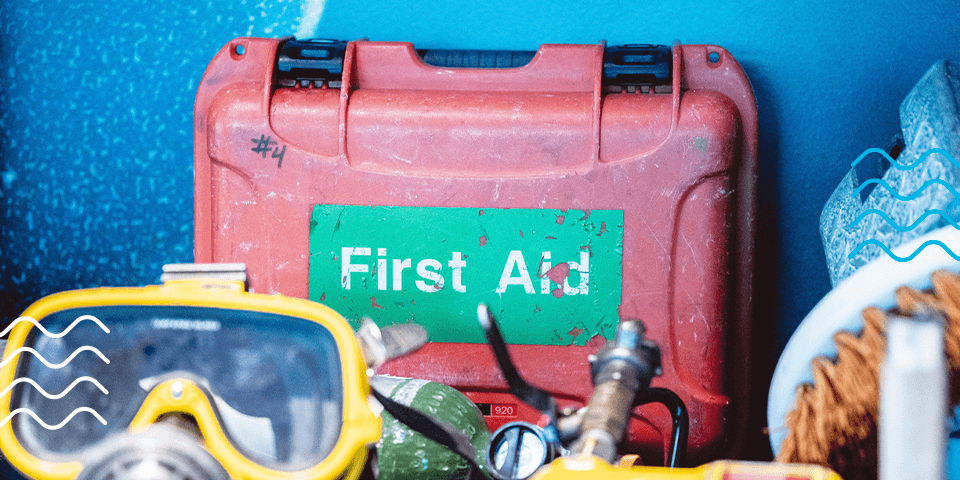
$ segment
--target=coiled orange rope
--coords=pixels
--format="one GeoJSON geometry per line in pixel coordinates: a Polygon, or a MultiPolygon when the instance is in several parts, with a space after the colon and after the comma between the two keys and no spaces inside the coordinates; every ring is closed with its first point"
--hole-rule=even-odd
{"type": "MultiPolygon", "coordinates": [[[[812,362],[814,385],[805,384],[798,387],[795,406],[785,419],[789,432],[782,444],[776,460],[791,463],[811,463],[831,467],[846,480],[877,479],[877,417],[878,413],[880,366],[886,351],[886,313],[873,307],[863,310],[864,328],[859,336],[843,331],[834,334],[838,352],[835,363],[821,356],[812,362]]],[[[932,276],[933,291],[922,292],[906,287],[897,289],[898,314],[909,316],[925,308],[941,312],[945,319],[945,348],[949,366],[950,403],[955,406],[960,398],[960,283],[960,277],[948,271],[937,271],[932,276]]]]}

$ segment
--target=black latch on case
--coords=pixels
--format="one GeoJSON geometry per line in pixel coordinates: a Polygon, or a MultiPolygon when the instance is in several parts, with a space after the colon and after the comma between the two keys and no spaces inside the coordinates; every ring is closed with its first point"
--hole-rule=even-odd
{"type": "Polygon", "coordinates": [[[300,86],[305,87],[313,86],[319,88],[326,82],[330,88],[339,88],[342,76],[343,65],[347,41],[321,39],[300,40],[288,40],[282,44],[278,53],[277,66],[275,81],[279,86],[288,87],[300,86]]]}
{"type": "Polygon", "coordinates": [[[604,86],[613,87],[653,87],[671,84],[671,76],[672,54],[670,47],[661,45],[636,44],[607,47],[604,52],[603,79],[604,86]]]}

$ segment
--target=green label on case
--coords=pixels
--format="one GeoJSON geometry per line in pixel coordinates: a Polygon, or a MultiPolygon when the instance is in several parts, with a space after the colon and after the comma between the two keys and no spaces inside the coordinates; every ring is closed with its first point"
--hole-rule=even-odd
{"type": "Polygon", "coordinates": [[[367,315],[380,325],[413,322],[426,327],[433,342],[486,343],[475,314],[479,303],[486,303],[494,313],[508,343],[551,345],[584,344],[597,334],[611,340],[616,330],[621,293],[623,238],[623,212],[619,210],[567,210],[316,205],[310,226],[309,298],[332,307],[358,328],[360,318],[367,315]]]}

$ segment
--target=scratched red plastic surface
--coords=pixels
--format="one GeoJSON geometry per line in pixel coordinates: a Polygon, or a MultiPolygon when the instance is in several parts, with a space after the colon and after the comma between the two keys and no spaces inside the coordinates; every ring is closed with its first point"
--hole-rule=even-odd
{"type": "MultiPolygon", "coordinates": [[[[720,456],[742,436],[748,367],[756,138],[756,105],[749,83],[733,56],[717,46],[674,46],[673,93],[604,93],[601,87],[602,45],[544,45],[528,66],[504,70],[446,69],[422,64],[410,43],[352,42],[347,47],[342,88],[273,88],[272,77],[279,40],[239,38],[226,45],[211,62],[199,89],[195,109],[196,262],[245,262],[254,291],[308,297],[308,220],[315,204],[623,210],[624,216],[621,318],[642,318],[663,352],[663,375],[652,384],[672,389],[685,401],[691,417],[689,451],[695,460],[720,456]],[[268,136],[285,145],[281,163],[251,152],[251,140],[268,136]],[[464,138],[463,127],[481,133],[464,138]]],[[[380,372],[429,379],[457,387],[477,403],[514,405],[487,345],[431,343],[415,354],[386,364],[380,372]]],[[[561,406],[583,406],[592,391],[587,355],[600,349],[599,341],[582,346],[512,345],[511,350],[522,374],[533,383],[555,393],[561,406]]],[[[669,436],[671,422],[665,407],[650,405],[637,409],[626,440],[652,458],[657,458],[669,436]]],[[[516,416],[488,416],[492,428],[517,419],[537,421],[536,411],[520,406],[516,416]]]]}

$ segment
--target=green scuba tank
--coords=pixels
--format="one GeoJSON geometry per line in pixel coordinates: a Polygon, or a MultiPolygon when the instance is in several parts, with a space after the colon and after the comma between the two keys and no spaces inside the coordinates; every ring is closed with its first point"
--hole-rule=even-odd
{"type": "MultiPolygon", "coordinates": [[[[465,460],[446,447],[426,438],[384,411],[380,414],[382,418],[382,436],[376,447],[376,475],[379,480],[462,480],[468,477],[470,468],[465,460]]],[[[476,450],[479,464],[484,466],[483,456],[491,434],[481,413],[474,403],[454,388],[438,383],[424,380],[375,375],[371,381],[372,385],[396,402],[406,405],[447,423],[470,438],[476,450]]]]}

